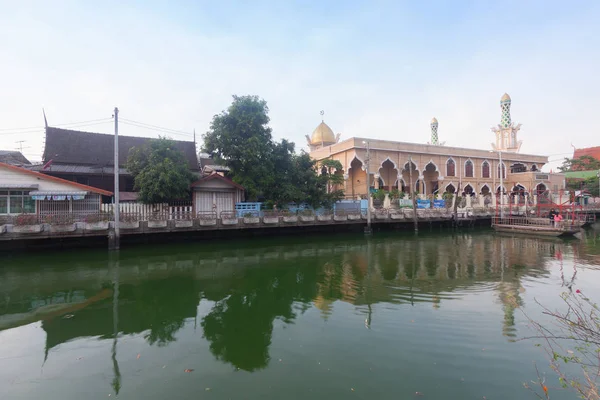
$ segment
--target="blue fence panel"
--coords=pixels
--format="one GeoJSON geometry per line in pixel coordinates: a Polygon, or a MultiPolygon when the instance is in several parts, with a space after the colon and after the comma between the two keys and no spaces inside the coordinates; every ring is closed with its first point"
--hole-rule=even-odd
{"type": "Polygon", "coordinates": [[[431,206],[431,202],[432,201],[428,200],[417,199],[417,208],[419,209],[423,209],[430,208],[431,206]]]}
{"type": "Polygon", "coordinates": [[[254,211],[258,212],[261,217],[262,215],[261,209],[262,203],[258,202],[244,202],[242,203],[236,203],[235,206],[236,213],[238,218],[242,218],[245,213],[251,211],[255,212],[254,211]]]}
{"type": "Polygon", "coordinates": [[[445,208],[445,200],[441,199],[443,200],[434,200],[433,203],[433,207],[436,208],[445,208]]]}

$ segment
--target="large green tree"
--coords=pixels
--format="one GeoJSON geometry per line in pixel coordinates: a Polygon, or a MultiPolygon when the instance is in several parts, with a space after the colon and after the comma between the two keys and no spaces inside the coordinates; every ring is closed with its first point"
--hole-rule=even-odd
{"type": "Polygon", "coordinates": [[[182,152],[176,148],[173,141],[165,137],[160,137],[159,139],[150,141],[147,145],[130,149],[127,164],[127,168],[134,178],[135,189],[139,192],[138,197],[141,202],[147,204],[164,203],[189,197],[189,187],[194,177],[189,170],[187,160],[182,152]]]}
{"type": "MultiPolygon", "coordinates": [[[[341,192],[329,189],[342,177],[331,173],[317,174],[318,164],[305,152],[295,153],[295,144],[284,139],[279,142],[274,141],[269,126],[268,107],[265,101],[256,96],[233,96],[233,101],[229,108],[220,114],[214,116],[209,130],[204,136],[203,150],[211,155],[216,161],[230,168],[230,178],[246,188],[248,200],[262,199],[282,205],[291,202],[301,203],[305,202],[314,207],[330,206],[341,197],[341,192]]],[[[341,169],[341,163],[333,164],[326,168],[329,173],[333,169],[341,169]]]]}
{"type": "Polygon", "coordinates": [[[585,155],[577,158],[565,158],[563,165],[557,168],[562,172],[571,171],[585,171],[596,170],[600,169],[600,161],[591,156],[585,155]]]}

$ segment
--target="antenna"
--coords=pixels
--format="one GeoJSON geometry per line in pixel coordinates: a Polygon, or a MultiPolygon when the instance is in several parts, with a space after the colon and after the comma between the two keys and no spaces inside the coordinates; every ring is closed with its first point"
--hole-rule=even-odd
{"type": "Polygon", "coordinates": [[[29,146],[23,147],[23,143],[27,141],[25,140],[22,140],[14,142],[18,144],[18,147],[15,149],[18,150],[22,153],[23,149],[31,148],[29,146]]]}

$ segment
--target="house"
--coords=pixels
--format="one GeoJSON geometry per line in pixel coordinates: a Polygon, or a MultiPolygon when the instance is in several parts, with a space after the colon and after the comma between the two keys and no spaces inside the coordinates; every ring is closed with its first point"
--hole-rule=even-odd
{"type": "Polygon", "coordinates": [[[0,150],[0,162],[7,164],[15,165],[19,166],[24,165],[31,165],[30,161],[20,152],[18,151],[4,150],[0,150]]]}
{"type": "Polygon", "coordinates": [[[102,196],[112,197],[112,192],[85,185],[49,175],[44,174],[20,167],[5,163],[0,163],[0,215],[31,214],[47,215],[58,213],[89,214],[100,212],[102,196]]]}
{"type": "Polygon", "coordinates": [[[234,212],[236,203],[244,201],[244,188],[240,185],[225,177],[216,172],[203,177],[195,182],[191,185],[193,196],[193,202],[195,213],[212,212],[216,212],[218,217],[223,212],[234,212]]]}
{"type": "MultiPolygon", "coordinates": [[[[109,191],[114,191],[114,135],[78,131],[51,127],[47,127],[44,153],[42,165],[31,168],[39,172],[71,181],[109,191]]],[[[157,139],[119,135],[119,168],[120,180],[119,185],[121,198],[133,201],[137,198],[134,192],[134,179],[125,169],[130,149],[142,147],[157,139]]],[[[196,152],[195,142],[173,140],[175,147],[183,153],[187,161],[188,168],[195,174],[200,174],[196,152]]]]}

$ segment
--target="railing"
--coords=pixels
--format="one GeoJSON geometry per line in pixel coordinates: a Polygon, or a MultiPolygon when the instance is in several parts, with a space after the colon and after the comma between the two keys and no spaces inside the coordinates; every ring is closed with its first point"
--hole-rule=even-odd
{"type": "Polygon", "coordinates": [[[573,220],[554,221],[547,218],[538,218],[516,217],[492,217],[492,225],[502,225],[525,226],[545,227],[558,228],[574,228],[578,226],[578,223],[573,220]]]}

